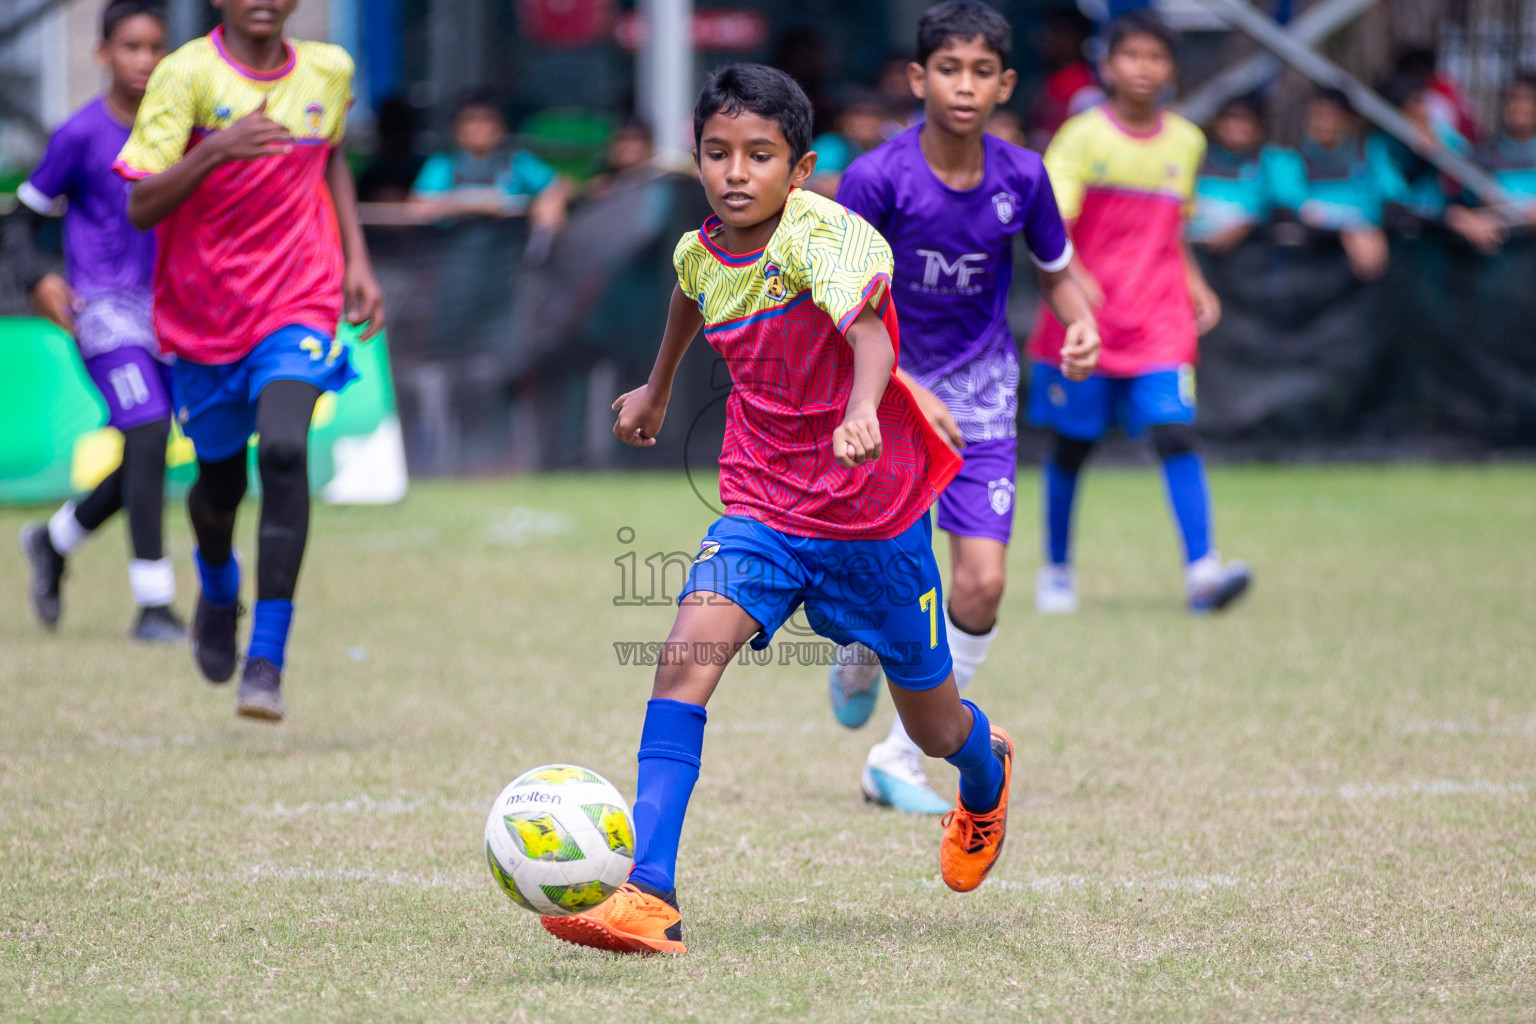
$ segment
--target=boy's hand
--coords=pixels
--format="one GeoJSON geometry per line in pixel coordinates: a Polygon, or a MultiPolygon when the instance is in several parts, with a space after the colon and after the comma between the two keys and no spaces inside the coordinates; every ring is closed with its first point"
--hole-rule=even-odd
{"type": "Polygon", "coordinates": [[[1222,315],[1221,303],[1218,296],[1201,277],[1190,282],[1190,293],[1194,314],[1198,335],[1204,335],[1218,324],[1222,315]]]}
{"type": "Polygon", "coordinates": [[[385,328],[384,295],[369,265],[349,264],[344,271],[343,288],[345,315],[347,322],[355,326],[364,324],[368,325],[359,336],[359,342],[368,342],[385,328]]]}
{"type": "Polygon", "coordinates": [[[1096,323],[1091,319],[1075,321],[1066,328],[1065,337],[1061,351],[1061,372],[1071,381],[1080,382],[1090,377],[1097,365],[1100,353],[1101,341],[1096,323]]]}
{"type": "Polygon", "coordinates": [[[950,448],[957,451],[965,444],[959,427],[949,409],[941,399],[915,381],[910,379],[905,382],[920,411],[950,448]]]}
{"type": "Polygon", "coordinates": [[[75,293],[67,281],[56,273],[49,273],[40,280],[32,292],[32,304],[38,314],[73,334],[75,329],[75,293]]]}
{"type": "Polygon", "coordinates": [[[266,115],[267,98],[263,97],[261,103],[254,111],[235,122],[229,128],[211,135],[203,145],[213,145],[220,162],[247,161],[274,155],[290,153],[292,149],[292,135],[286,128],[266,115]]]}
{"type": "Polygon", "coordinates": [[[623,442],[634,447],[649,447],[654,445],[665,418],[670,395],[657,392],[649,383],[619,396],[611,407],[619,413],[613,432],[623,442]]]}
{"type": "Polygon", "coordinates": [[[832,442],[834,456],[839,464],[845,468],[853,468],[863,463],[878,459],[882,449],[882,442],[876,407],[871,404],[849,408],[841,425],[834,430],[832,442]]]}

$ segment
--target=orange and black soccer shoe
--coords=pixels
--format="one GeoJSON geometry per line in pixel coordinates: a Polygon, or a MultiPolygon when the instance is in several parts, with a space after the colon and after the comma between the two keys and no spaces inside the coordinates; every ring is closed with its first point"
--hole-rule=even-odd
{"type": "Polygon", "coordinates": [[[561,941],[617,953],[659,953],[682,954],[687,950],[681,939],[681,924],[675,893],[662,893],[650,887],[626,882],[606,900],[590,911],[565,917],[542,916],[540,920],[546,930],[561,941]]]}
{"type": "Polygon", "coordinates": [[[956,807],[943,818],[944,832],[940,850],[941,874],[944,881],[953,891],[966,892],[976,889],[984,881],[1000,855],[1005,837],[1014,747],[1008,733],[995,724],[991,728],[992,751],[1002,764],[1003,782],[996,807],[984,813],[971,812],[957,797],[956,807]]]}

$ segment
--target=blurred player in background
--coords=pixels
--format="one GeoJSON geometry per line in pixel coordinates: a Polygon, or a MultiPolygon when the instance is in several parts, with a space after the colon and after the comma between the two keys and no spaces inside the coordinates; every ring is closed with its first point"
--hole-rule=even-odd
{"type": "Polygon", "coordinates": [[[549,932],[569,942],[620,952],[685,952],[675,889],[677,846],[701,761],[708,700],[743,643],[761,649],[801,606],[816,632],[842,645],[860,641],[883,653],[893,698],[923,749],[960,769],[960,804],[946,821],[940,848],[941,876],[957,892],[979,887],[1002,850],[1013,748],[1007,734],[959,696],[939,616],[942,599],[927,510],[958,464],[895,374],[898,338],[890,281],[892,250],[866,221],[804,188],[814,171],[811,104],[795,81],[776,69],[746,63],[717,71],[704,86],[693,117],[700,177],[714,215],[680,241],[673,256],[678,278],[662,343],[649,383],[618,398],[615,433],[634,447],[652,446],[665,418],[676,368],[701,327],[732,373],[720,483],[726,514],[712,525],[695,559],[653,687],[642,733],[634,814],[637,856],[629,880],[610,899],[584,914],[543,920],[549,932]]]}
{"type": "Polygon", "coordinates": [[[110,73],[111,87],[67,120],[52,137],[42,160],[17,193],[32,217],[54,214],[63,206],[66,274],[46,274],[31,290],[38,312],[75,336],[85,368],[107,406],[108,424],[123,434],[122,462],[90,494],[59,509],[46,524],[28,523],[21,530],[21,545],[31,567],[31,607],[44,627],[54,628],[61,613],[61,586],[67,558],[120,508],[127,514],[132,557],[129,566],[130,587],[139,611],[129,636],[142,642],[185,643],[185,625],[172,609],[176,576],[164,552],[163,513],[167,440],[171,429],[170,366],[160,358],[151,312],[155,241],[128,222],[126,188],[112,166],[129,133],[151,75],[166,51],[164,6],[149,0],[115,0],[105,8],[97,57],[110,73]]]}
{"type": "MultiPolygon", "coordinates": [[[[1013,37],[1006,19],[981,0],[949,0],[927,10],[919,23],[917,61],[910,68],[912,89],[926,104],[923,122],[851,164],[836,197],[879,229],[895,253],[894,294],[904,327],[903,366],[897,371],[934,427],[966,456],[958,475],[938,499],[938,526],[950,534],[952,578],[944,625],[954,662],[956,685],[963,691],[981,666],[996,635],[1016,494],[1018,358],[1007,317],[1015,238],[1022,235],[1038,274],[1045,302],[1068,326],[1059,359],[1060,372],[1074,380],[1086,379],[1096,361],[1099,339],[1087,297],[1066,271],[1073,254],[1040,156],[986,133],[993,111],[1010,97],[1017,73],[1008,68],[1013,37]]],[[[942,814],[950,808],[926,779],[921,749],[909,738],[898,715],[888,739],[871,749],[861,781],[866,799],[914,813],[942,814]]],[[[854,648],[830,670],[829,687],[834,712],[844,726],[862,727],[873,710],[882,669],[868,650],[854,648]]]]}
{"type": "Polygon", "coordinates": [[[1175,78],[1173,36],[1156,14],[1137,9],[1110,24],[1103,73],[1110,92],[1107,102],[1066,122],[1044,157],[1063,215],[1072,222],[1073,270],[1093,300],[1104,345],[1096,374],[1084,381],[1071,380],[1060,368],[1067,329],[1043,306],[1029,349],[1033,364],[1028,406],[1029,421],[1054,431],[1054,449],[1044,468],[1046,562],[1037,579],[1036,608],[1049,614],[1076,611],[1079,601],[1070,559],[1072,515],[1079,475],[1095,443],[1117,423],[1132,437],[1147,432],[1161,464],[1171,508],[1184,544],[1186,601],[1191,613],[1205,613],[1226,607],[1249,587],[1250,571],[1243,563],[1222,564],[1213,546],[1209,488],[1191,425],[1195,415],[1194,372],[1199,336],[1216,325],[1222,309],[1182,237],[1206,143],[1198,127],[1162,108],[1159,100],[1175,78]]]}
{"type": "Polygon", "coordinates": [[[341,389],[355,377],[348,347],[334,336],[344,307],[349,323],[369,323],[364,341],[383,328],[383,303],[358,220],[352,177],[340,148],[352,95],[352,59],[338,46],[284,40],[283,26],[298,0],[222,0],[223,24],[165,59],[152,78],[131,135],[115,166],[133,183],[127,214],[139,228],[159,225],[154,314],[162,345],[178,357],[172,384],[177,417],[197,450],[199,475],[188,496],[201,589],[191,632],[196,663],[209,682],[226,682],[236,669],[241,565],[232,548],[236,515],[247,486],[248,441],[256,433],[262,492],[254,621],[235,711],[245,717],[276,722],[285,715],[280,686],[295,591],[309,526],[308,430],[320,394],[341,389]]]}

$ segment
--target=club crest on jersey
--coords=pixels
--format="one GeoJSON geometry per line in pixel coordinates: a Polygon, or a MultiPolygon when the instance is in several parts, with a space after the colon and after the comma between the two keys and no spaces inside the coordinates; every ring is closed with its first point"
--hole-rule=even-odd
{"type": "Polygon", "coordinates": [[[701,548],[693,560],[694,564],[698,564],[713,558],[717,555],[721,547],[720,543],[716,541],[705,541],[701,543],[701,548]]]}
{"type": "Polygon", "coordinates": [[[319,101],[312,101],[305,106],[306,128],[311,136],[320,136],[324,114],[324,107],[319,101]]]}
{"type": "Polygon", "coordinates": [[[223,122],[227,121],[231,118],[232,114],[231,108],[226,105],[218,105],[214,111],[214,117],[216,121],[223,122]]]}
{"type": "Polygon", "coordinates": [[[1009,224],[1013,218],[1015,210],[1015,201],[1013,195],[1006,193],[998,193],[991,198],[1000,223],[1009,224]]]}
{"type": "Polygon", "coordinates": [[[1012,508],[1016,488],[1014,482],[1006,478],[1000,478],[988,482],[989,504],[993,511],[1000,516],[1008,514],[1012,508]]]}
{"type": "Polygon", "coordinates": [[[765,293],[768,298],[777,301],[782,300],[786,294],[786,289],[780,269],[774,264],[770,262],[764,265],[763,273],[766,280],[765,293]]]}

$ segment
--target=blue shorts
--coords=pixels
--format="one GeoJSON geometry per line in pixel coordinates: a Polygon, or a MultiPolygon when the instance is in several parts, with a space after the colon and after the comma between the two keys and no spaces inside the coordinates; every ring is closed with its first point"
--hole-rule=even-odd
{"type": "Polygon", "coordinates": [[[193,441],[199,460],[211,462],[229,459],[245,450],[256,423],[256,402],[262,390],[274,380],[300,380],[325,391],[339,391],[358,376],[351,362],[349,348],[325,332],[302,326],[288,326],[266,337],[243,357],[231,363],[219,365],[200,364],[181,357],[175,362],[172,388],[177,417],[186,436],[193,441]]]}
{"type": "Polygon", "coordinates": [[[728,516],[715,521],[702,542],[682,594],[721,594],[756,619],[762,631],[750,643],[759,650],[768,646],[774,634],[802,604],[812,631],[838,644],[863,643],[878,655],[889,681],[905,689],[924,690],[939,686],[953,670],[943,620],[941,577],[932,547],[932,527],[927,514],[897,537],[884,541],[814,539],[785,534],[748,517],[728,516]]]}
{"type": "Polygon", "coordinates": [[[1192,366],[1156,371],[1134,377],[1120,378],[1095,375],[1082,382],[1069,381],[1056,366],[1036,363],[1032,370],[1027,407],[1027,420],[1073,440],[1092,441],[1102,438],[1114,425],[1120,425],[1129,437],[1139,436],[1146,428],[1165,424],[1193,422],[1195,415],[1194,374],[1192,366]]]}

